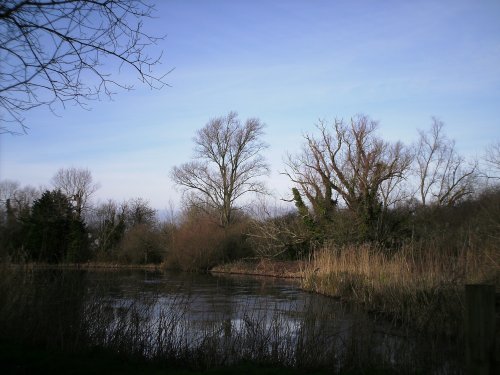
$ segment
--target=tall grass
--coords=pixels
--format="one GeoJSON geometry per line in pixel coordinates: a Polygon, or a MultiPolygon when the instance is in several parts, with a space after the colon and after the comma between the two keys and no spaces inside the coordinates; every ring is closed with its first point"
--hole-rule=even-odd
{"type": "Polygon", "coordinates": [[[314,255],[312,262],[307,265],[304,271],[303,285],[305,289],[362,303],[367,309],[381,313],[407,326],[430,334],[461,336],[464,296],[464,284],[483,282],[499,285],[500,276],[498,272],[499,252],[495,247],[474,251],[466,247],[457,252],[443,252],[429,247],[412,243],[393,253],[388,252],[373,245],[346,246],[342,247],[326,246],[314,255]]]}

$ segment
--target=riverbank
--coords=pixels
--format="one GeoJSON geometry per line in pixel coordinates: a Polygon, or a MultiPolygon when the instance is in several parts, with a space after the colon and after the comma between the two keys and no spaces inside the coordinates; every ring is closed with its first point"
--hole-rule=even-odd
{"type": "Polygon", "coordinates": [[[210,270],[211,273],[220,273],[246,275],[299,279],[304,277],[304,271],[308,266],[307,262],[303,261],[281,261],[266,259],[253,259],[251,260],[239,260],[235,262],[218,265],[210,270]]]}
{"type": "Polygon", "coordinates": [[[498,251],[467,252],[466,250],[453,254],[442,254],[426,249],[403,249],[397,253],[390,254],[374,246],[367,245],[340,248],[326,247],[317,252],[310,261],[279,261],[263,260],[256,262],[245,262],[239,261],[214,268],[214,272],[267,276],[300,278],[302,289],[356,303],[362,306],[367,310],[383,316],[399,325],[423,334],[453,337],[461,339],[463,335],[463,317],[465,301],[464,288],[466,283],[484,283],[496,285],[497,294],[500,290],[500,275],[498,271],[499,257],[498,251]]]}
{"type": "Polygon", "coordinates": [[[28,270],[33,269],[71,269],[94,270],[122,270],[126,269],[135,270],[160,271],[165,269],[162,264],[124,264],[116,263],[96,262],[74,263],[59,263],[55,264],[49,263],[40,263],[3,263],[9,266],[23,268],[28,270]]]}
{"type": "MultiPolygon", "coordinates": [[[[473,254],[461,253],[452,256],[448,254],[440,255],[432,252],[412,249],[393,254],[388,254],[373,246],[365,245],[342,248],[325,248],[320,250],[308,261],[282,261],[266,259],[252,259],[242,260],[217,266],[209,271],[215,274],[229,274],[298,279],[302,289],[308,291],[338,298],[361,305],[366,310],[381,315],[401,325],[426,334],[460,337],[463,333],[464,284],[469,283],[487,283],[496,285],[499,292],[498,252],[485,252],[473,254]]],[[[161,264],[133,265],[90,262],[78,264],[47,264],[31,263],[17,266],[27,269],[65,269],[110,270],[136,269],[148,271],[165,271],[165,265],[161,264]]]]}

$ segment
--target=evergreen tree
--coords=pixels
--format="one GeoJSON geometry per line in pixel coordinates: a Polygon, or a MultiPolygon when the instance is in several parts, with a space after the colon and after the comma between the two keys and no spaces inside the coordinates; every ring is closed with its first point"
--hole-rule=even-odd
{"type": "Polygon", "coordinates": [[[87,233],[85,225],[75,213],[69,200],[59,189],[54,191],[47,191],[42,194],[41,198],[35,201],[33,205],[31,214],[28,218],[24,220],[25,248],[31,260],[53,263],[57,263],[63,261],[69,261],[74,262],[86,260],[87,256],[88,246],[87,233]]]}
{"type": "Polygon", "coordinates": [[[23,237],[22,232],[22,226],[18,219],[25,212],[19,212],[12,206],[10,198],[5,201],[5,217],[2,218],[2,224],[0,230],[0,259],[9,259],[15,261],[24,261],[22,252],[20,251],[23,237]]]}

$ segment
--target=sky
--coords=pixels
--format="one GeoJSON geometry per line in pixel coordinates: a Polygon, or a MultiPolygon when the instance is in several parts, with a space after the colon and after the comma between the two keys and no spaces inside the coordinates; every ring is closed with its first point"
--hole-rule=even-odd
{"type": "Polygon", "coordinates": [[[89,103],[90,111],[71,105],[52,112],[46,108],[39,108],[25,113],[28,134],[20,136],[0,134],[0,180],[14,180],[26,185],[50,187],[51,177],[61,168],[88,168],[99,185],[95,200],[143,198],[159,211],[173,205],[179,208],[180,194],[169,177],[172,167],[191,160],[195,132],[213,118],[237,111],[241,120],[256,116],[266,124],[264,140],[270,145],[264,155],[272,166],[268,186],[277,198],[289,198],[291,184],[283,174],[285,154],[300,151],[303,134],[313,132],[319,120],[349,119],[357,114],[364,114],[379,122],[379,134],[387,141],[402,141],[409,145],[417,139],[417,129],[429,129],[432,115],[444,122],[446,135],[455,140],[459,152],[468,157],[480,156],[486,146],[500,138],[500,0],[403,1],[369,0],[292,1],[158,0],[154,19],[143,20],[147,33],[166,36],[153,50],[153,54],[163,52],[162,63],[157,72],[170,72],[165,79],[170,86],[158,91],[143,86],[125,71],[116,77],[136,84],[133,91],[116,93],[113,98],[89,103]]]}

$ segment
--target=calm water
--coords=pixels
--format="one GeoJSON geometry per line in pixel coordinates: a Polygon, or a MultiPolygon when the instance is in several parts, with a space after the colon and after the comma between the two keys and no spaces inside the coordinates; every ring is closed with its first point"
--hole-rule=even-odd
{"type": "Polygon", "coordinates": [[[91,336],[94,329],[101,343],[107,341],[102,332],[110,332],[111,336],[132,329],[144,336],[144,345],[154,351],[155,341],[148,341],[148,337],[163,344],[173,342],[173,347],[199,348],[206,344],[207,339],[221,341],[220,347],[230,347],[234,350],[252,352],[260,349],[268,355],[279,353],[289,363],[294,363],[296,354],[311,356],[310,360],[324,363],[335,362],[341,365],[348,363],[383,363],[396,368],[421,369],[420,373],[457,373],[460,361],[452,344],[423,338],[410,334],[382,319],[378,319],[358,308],[327,297],[300,290],[297,281],[290,280],[222,275],[205,275],[169,272],[155,272],[132,270],[108,271],[56,270],[37,270],[32,277],[33,283],[42,289],[45,284],[50,286],[51,294],[45,294],[42,300],[63,304],[74,303],[77,310],[82,312],[91,336]],[[92,324],[105,324],[98,328],[92,324]],[[100,317],[93,320],[92,314],[100,317]]]}
{"type": "Polygon", "coordinates": [[[153,315],[163,308],[174,314],[174,310],[182,310],[184,318],[190,322],[195,329],[223,321],[229,321],[234,325],[240,321],[250,319],[268,321],[278,318],[297,323],[313,312],[324,317],[333,318],[331,323],[346,329],[353,324],[368,320],[366,315],[333,299],[299,290],[298,281],[272,278],[262,278],[222,275],[205,275],[170,272],[120,271],[118,272],[88,272],[87,290],[100,296],[102,302],[118,308],[138,303],[150,305],[153,315]]]}

